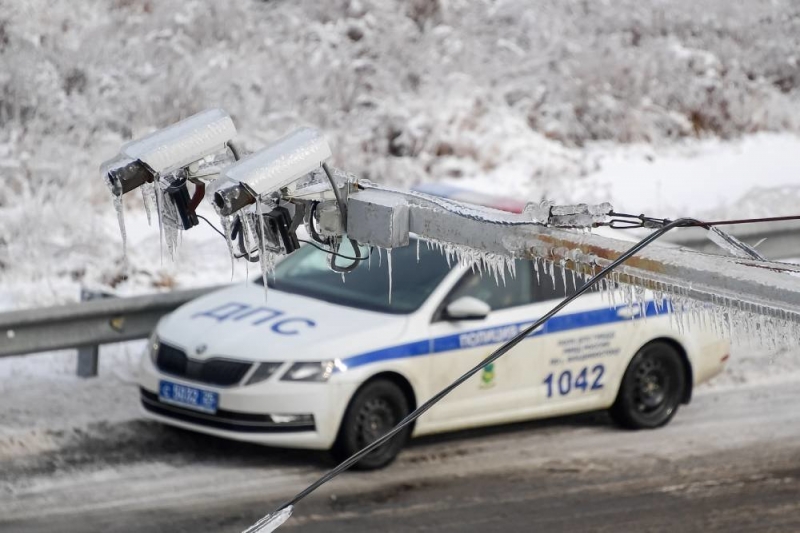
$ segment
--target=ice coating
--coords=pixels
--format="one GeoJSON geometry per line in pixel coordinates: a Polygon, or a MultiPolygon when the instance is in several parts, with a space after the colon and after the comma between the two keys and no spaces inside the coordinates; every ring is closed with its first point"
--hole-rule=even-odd
{"type": "MultiPolygon", "coordinates": [[[[631,274],[636,270],[622,266],[619,271],[611,273],[597,288],[604,300],[613,308],[628,308],[630,319],[647,318],[649,309],[657,314],[668,314],[673,327],[682,333],[697,327],[709,328],[720,335],[731,337],[734,342],[749,342],[753,336],[762,344],[776,347],[790,345],[796,340],[787,331],[798,328],[786,320],[786,316],[776,309],[772,312],[766,307],[757,307],[749,304],[743,305],[733,298],[709,298],[713,301],[699,301],[690,297],[688,289],[666,282],[656,281],[652,278],[631,274]],[[753,312],[758,312],[757,328],[751,325],[753,312]],[[646,286],[657,287],[657,290],[647,290],[646,286]]],[[[513,274],[514,260],[509,256],[489,254],[469,248],[425,239],[429,248],[437,249],[445,255],[449,264],[460,264],[476,268],[481,274],[485,271],[494,277],[497,284],[503,279],[505,267],[513,274]]],[[[540,267],[548,273],[555,289],[555,270],[561,268],[564,294],[568,293],[566,279],[568,261],[579,264],[586,269],[580,273],[584,283],[600,271],[600,263],[608,262],[576,250],[560,250],[566,258],[555,261],[534,257],[533,264],[538,283],[543,282],[540,278],[540,267]]],[[[579,287],[576,271],[570,270],[574,286],[579,287]]]]}
{"type": "MultiPolygon", "coordinates": [[[[700,327],[710,329],[719,335],[731,338],[734,343],[752,342],[771,347],[797,347],[800,328],[800,311],[789,303],[789,298],[781,295],[774,301],[769,298],[770,294],[789,291],[796,296],[799,287],[791,279],[800,272],[800,267],[775,263],[760,263],[666,248],[651,247],[647,250],[648,262],[630,260],[620,266],[598,285],[597,289],[611,308],[627,307],[629,316],[645,318],[650,314],[668,314],[673,327],[682,332],[700,327]],[[740,293],[718,282],[721,269],[733,281],[751,286],[756,284],[763,294],[740,293]],[[653,269],[653,261],[658,262],[661,272],[638,268],[641,263],[653,269]],[[709,274],[700,276],[700,266],[705,264],[709,274]]],[[[551,234],[541,242],[531,235],[519,240],[511,239],[503,240],[509,256],[530,258],[539,284],[540,269],[552,275],[557,267],[572,270],[576,283],[580,277],[584,282],[611,263],[611,259],[584,250],[599,250],[599,243],[608,243],[610,239],[559,231],[558,236],[566,236],[578,246],[571,248],[551,245],[551,234]],[[586,249],[580,246],[581,241],[586,241],[586,249]]],[[[628,248],[631,244],[618,242],[619,252],[628,248]]],[[[474,257],[488,254],[473,250],[474,257]]]]}
{"type": "Polygon", "coordinates": [[[156,175],[165,175],[198,160],[215,151],[221,150],[236,134],[236,129],[229,114],[221,109],[209,109],[144,137],[127,143],[122,147],[121,152],[132,159],[144,162],[156,175]]]}
{"type": "Polygon", "coordinates": [[[649,285],[653,286],[654,290],[647,290],[642,286],[649,280],[614,272],[602,287],[602,291],[612,307],[617,307],[618,300],[631,309],[636,308],[638,313],[630,315],[645,317],[649,305],[656,314],[669,314],[671,326],[683,334],[696,328],[709,329],[719,336],[727,338],[737,344],[756,344],[771,348],[778,348],[796,346],[798,325],[794,316],[780,309],[741,301],[737,298],[708,294],[704,300],[689,296],[691,289],[664,282],[650,280],[649,285]],[[620,281],[626,276],[629,283],[620,281]]]}
{"type": "Polygon", "coordinates": [[[568,228],[590,228],[604,221],[605,215],[598,216],[580,213],[582,214],[573,214],[551,217],[549,224],[550,226],[568,228]]]}
{"type": "Polygon", "coordinates": [[[241,533],[270,533],[276,530],[282,525],[291,517],[293,510],[293,506],[289,505],[274,513],[270,513],[259,520],[254,524],[241,533]]]}
{"type": "Polygon", "coordinates": [[[147,219],[148,226],[152,225],[152,212],[157,209],[156,198],[155,185],[152,181],[148,183],[144,183],[141,187],[142,199],[147,219]]]}
{"type": "Polygon", "coordinates": [[[218,208],[217,211],[221,222],[223,235],[224,235],[231,262],[231,281],[233,281],[235,264],[235,256],[232,239],[232,232],[234,216],[225,216],[220,214],[218,208]]]}
{"type": "MultiPolygon", "coordinates": [[[[675,327],[682,331],[697,325],[728,333],[738,342],[751,335],[765,344],[797,345],[800,319],[800,289],[797,284],[800,268],[746,258],[710,256],[681,249],[651,247],[636,254],[598,287],[611,306],[624,305],[632,310],[631,315],[647,317],[648,309],[668,313],[675,327]]],[[[493,276],[497,283],[504,281],[506,267],[513,275],[514,258],[533,259],[537,279],[541,268],[552,275],[556,268],[571,270],[576,281],[595,274],[628,248],[631,244],[576,231],[561,230],[532,221],[546,210],[565,224],[578,224],[583,231],[592,217],[605,216],[610,204],[554,206],[547,202],[529,207],[527,215],[522,216],[462,204],[417,193],[391,192],[403,195],[414,215],[409,231],[420,235],[430,246],[439,248],[452,266],[454,261],[493,276]],[[465,245],[473,243],[484,251],[465,245]]],[[[243,217],[243,239],[251,255],[257,251],[262,259],[262,277],[266,277],[275,259],[262,236],[265,232],[258,224],[263,206],[250,206],[243,217]]],[[[170,197],[164,193],[162,177],[154,187],[162,238],[173,256],[179,240],[179,221],[170,197]]],[[[382,250],[378,248],[378,261],[382,262],[382,250]]]]}
{"type": "MultiPolygon", "coordinates": [[[[612,308],[629,310],[630,319],[641,318],[646,320],[649,313],[669,316],[671,326],[681,333],[686,333],[698,328],[710,330],[720,337],[725,337],[737,344],[756,344],[775,349],[796,345],[798,324],[792,320],[789,314],[778,309],[741,302],[735,298],[707,295],[708,300],[700,300],[689,296],[690,290],[673,284],[651,280],[625,273],[624,267],[621,271],[612,273],[599,284],[599,290],[604,301],[612,308]],[[644,289],[646,284],[654,288],[644,289]]],[[[546,270],[555,263],[544,260],[546,270]]],[[[600,270],[595,268],[594,273],[600,270]]]]}
{"type": "Polygon", "coordinates": [[[543,202],[537,203],[530,202],[526,204],[523,210],[523,214],[527,215],[532,221],[537,221],[545,224],[549,219],[553,202],[545,200],[543,202]]]}
{"type": "MultiPolygon", "coordinates": [[[[406,191],[384,186],[379,186],[368,180],[362,180],[357,181],[362,188],[388,191],[405,197],[410,204],[428,208],[437,207],[445,210],[450,213],[474,220],[503,225],[514,225],[547,224],[547,214],[542,218],[537,218],[545,212],[544,208],[538,210],[524,211],[522,215],[475,205],[467,204],[415,191],[406,191]]],[[[550,203],[544,203],[549,207],[550,203]]]]}
{"type": "Polygon", "coordinates": [[[270,267],[270,261],[267,257],[267,253],[265,243],[266,228],[262,208],[262,204],[259,198],[256,198],[257,233],[259,248],[259,262],[261,270],[262,281],[265,301],[267,301],[268,293],[268,287],[267,278],[270,267]]]}
{"type": "Polygon", "coordinates": [[[735,237],[723,231],[716,227],[710,227],[707,233],[709,239],[723,249],[727,251],[734,256],[749,259],[767,260],[751,247],[735,238],[735,237]]]}
{"type": "Polygon", "coordinates": [[[389,305],[391,305],[392,299],[392,250],[388,248],[387,253],[387,262],[388,272],[389,284],[388,299],[389,305]]]}
{"type": "Polygon", "coordinates": [[[316,169],[331,156],[331,151],[322,133],[311,128],[302,128],[280,139],[263,149],[230,166],[221,174],[219,179],[236,182],[245,185],[258,196],[274,192],[316,169]]]}
{"type": "Polygon", "coordinates": [[[445,243],[430,239],[425,239],[429,249],[436,249],[445,256],[449,265],[458,264],[470,267],[477,271],[481,275],[485,272],[493,277],[498,284],[502,281],[505,284],[505,273],[507,269],[512,277],[516,276],[515,261],[513,257],[502,255],[482,252],[468,247],[445,243]]]}
{"type": "Polygon", "coordinates": [[[259,237],[260,233],[256,225],[257,219],[255,211],[241,211],[237,214],[241,224],[242,237],[244,249],[247,255],[254,257],[258,254],[261,247],[261,242],[259,237]]]}
{"type": "Polygon", "coordinates": [[[257,227],[256,236],[258,241],[259,257],[265,300],[266,301],[268,293],[268,274],[273,273],[276,264],[277,254],[271,250],[267,250],[267,244],[266,237],[267,233],[266,224],[263,214],[262,202],[257,198],[256,207],[256,221],[257,227]]]}
{"type": "Polygon", "coordinates": [[[598,204],[585,204],[585,203],[570,205],[553,205],[550,211],[550,215],[558,216],[569,215],[588,215],[592,216],[607,215],[613,210],[613,206],[609,202],[598,204]]]}
{"type": "Polygon", "coordinates": [[[539,203],[528,203],[521,213],[513,213],[482,206],[469,204],[416,191],[404,191],[374,184],[368,180],[358,180],[360,187],[385,191],[404,196],[410,205],[427,209],[441,209],[449,213],[472,220],[504,226],[521,226],[536,225],[557,227],[589,229],[605,221],[606,217],[614,208],[608,203],[593,205],[581,204],[561,206],[555,206],[551,201],[543,201],[539,203]]]}
{"type": "Polygon", "coordinates": [[[124,214],[122,202],[122,197],[114,195],[113,198],[113,203],[116,213],[120,231],[122,241],[123,255],[123,260],[127,263],[127,235],[125,227],[124,214]]]}
{"type": "Polygon", "coordinates": [[[556,205],[552,206],[550,213],[550,217],[548,222],[550,226],[569,228],[591,228],[604,222],[606,218],[613,210],[613,206],[609,203],[605,202],[600,204],[592,204],[556,205]]]}
{"type": "Polygon", "coordinates": [[[161,255],[163,263],[163,247],[165,243],[171,258],[174,260],[179,243],[179,233],[182,229],[180,218],[176,207],[171,197],[165,193],[164,188],[169,185],[160,179],[154,186],[159,225],[161,248],[161,255]]]}

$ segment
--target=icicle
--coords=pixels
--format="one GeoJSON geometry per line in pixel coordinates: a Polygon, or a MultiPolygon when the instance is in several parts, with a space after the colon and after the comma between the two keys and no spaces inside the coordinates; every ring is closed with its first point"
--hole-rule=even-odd
{"type": "Polygon", "coordinates": [[[121,196],[113,195],[113,202],[116,212],[122,241],[123,255],[123,263],[127,266],[127,237],[125,225],[123,208],[121,196]]]}
{"type": "Polygon", "coordinates": [[[163,254],[164,240],[163,217],[162,215],[164,199],[162,190],[159,183],[156,181],[154,185],[156,196],[156,203],[158,214],[159,231],[160,249],[160,262],[163,267],[163,254]]]}
{"type": "Polygon", "coordinates": [[[156,199],[155,186],[154,181],[149,183],[144,183],[141,188],[143,203],[147,219],[148,226],[152,226],[151,215],[152,211],[158,208],[156,199]]]}
{"type": "Polygon", "coordinates": [[[232,221],[233,217],[225,216],[220,215],[220,219],[223,231],[228,249],[231,262],[231,281],[233,281],[234,276],[235,258],[235,254],[232,240],[231,236],[232,232],[232,221]]]}
{"type": "Polygon", "coordinates": [[[368,270],[371,271],[371,259],[375,248],[372,246],[369,247],[368,264],[368,270]]]}
{"type": "Polygon", "coordinates": [[[417,239],[416,244],[416,260],[418,264],[420,260],[420,239],[417,239]]]}
{"type": "Polygon", "coordinates": [[[392,269],[392,250],[387,248],[387,263],[388,271],[389,285],[389,289],[388,296],[389,304],[391,307],[392,299],[392,274],[393,276],[392,269]]]}
{"type": "MultiPolygon", "coordinates": [[[[608,297],[611,301],[611,307],[616,309],[617,305],[617,282],[612,278],[610,282],[611,288],[608,293],[608,297]]],[[[613,272],[612,275],[613,277],[613,272]]]]}
{"type": "Polygon", "coordinates": [[[277,529],[290,518],[294,507],[290,505],[273,514],[268,514],[244,531],[241,533],[271,533],[277,529]]]}
{"type": "Polygon", "coordinates": [[[260,197],[256,196],[256,213],[257,219],[256,223],[259,254],[259,261],[261,268],[261,274],[264,291],[264,295],[265,301],[267,301],[268,293],[268,289],[267,276],[269,267],[268,262],[266,246],[266,233],[267,231],[262,211],[262,205],[260,197]]]}

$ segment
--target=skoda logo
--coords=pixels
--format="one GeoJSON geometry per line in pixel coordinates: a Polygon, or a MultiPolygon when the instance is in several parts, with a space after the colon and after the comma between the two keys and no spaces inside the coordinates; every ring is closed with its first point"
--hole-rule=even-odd
{"type": "Polygon", "coordinates": [[[199,344],[196,348],[196,352],[198,355],[202,355],[207,349],[207,345],[205,344],[199,344]]]}

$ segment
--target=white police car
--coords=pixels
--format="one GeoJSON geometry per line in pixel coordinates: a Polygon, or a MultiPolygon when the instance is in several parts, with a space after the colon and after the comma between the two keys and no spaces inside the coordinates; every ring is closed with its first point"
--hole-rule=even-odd
{"type": "MultiPolygon", "coordinates": [[[[223,437],[277,446],[332,450],[337,457],[347,457],[384,433],[416,407],[538,317],[574,289],[572,278],[535,272],[530,262],[517,261],[515,278],[507,276],[504,284],[460,266],[451,269],[440,252],[413,244],[392,252],[393,288],[390,304],[387,259],[364,262],[344,279],[327,268],[324,253],[308,245],[278,264],[265,302],[263,288],[255,283],[227,288],[192,301],[161,320],[151,340],[140,374],[141,399],[145,414],[161,422],[223,437]]],[[[628,428],[653,428],[668,423],[680,405],[690,399],[693,387],[720,372],[728,356],[729,343],[696,328],[681,334],[651,301],[646,307],[609,306],[597,292],[582,296],[518,347],[450,394],[406,432],[361,461],[360,468],[376,468],[390,463],[409,437],[607,408],[616,422],[628,428]]]]}

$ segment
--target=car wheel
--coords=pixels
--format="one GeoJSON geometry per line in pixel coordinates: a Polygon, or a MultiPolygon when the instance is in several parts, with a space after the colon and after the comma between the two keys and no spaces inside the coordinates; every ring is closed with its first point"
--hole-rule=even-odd
{"type": "Polygon", "coordinates": [[[643,346],[632,359],[623,377],[616,401],[610,410],[610,414],[613,420],[622,427],[633,429],[648,429],[660,427],[668,423],[676,413],[684,395],[686,384],[685,378],[686,374],[683,360],[676,348],[667,343],[656,341],[643,346]]]}
{"type": "MultiPolygon", "coordinates": [[[[344,416],[337,440],[332,450],[335,459],[343,461],[387,433],[409,413],[408,402],[402,390],[393,382],[383,379],[378,379],[363,386],[353,397],[344,416]]],[[[354,465],[355,469],[368,470],[381,468],[391,463],[396,457],[408,439],[411,428],[407,427],[388,442],[379,447],[354,465]]]]}

